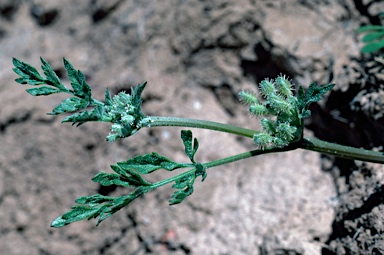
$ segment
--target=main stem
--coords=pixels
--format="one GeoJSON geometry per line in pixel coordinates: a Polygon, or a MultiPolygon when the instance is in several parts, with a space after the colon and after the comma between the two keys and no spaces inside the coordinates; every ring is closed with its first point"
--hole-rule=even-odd
{"type": "Polygon", "coordinates": [[[384,164],[384,152],[377,152],[370,150],[361,149],[327,142],[314,138],[306,138],[304,137],[300,145],[300,148],[304,149],[318,152],[331,155],[338,157],[355,160],[359,160],[368,162],[384,164]]]}
{"type": "Polygon", "coordinates": [[[259,131],[248,129],[221,123],[210,121],[194,119],[173,117],[149,116],[142,120],[142,123],[146,123],[143,125],[147,127],[164,126],[174,126],[195,128],[199,128],[212,130],[229,133],[246,137],[253,138],[253,135],[259,131]]]}
{"type": "MultiPolygon", "coordinates": [[[[246,158],[262,154],[292,150],[298,148],[314,151],[347,159],[358,160],[375,163],[379,163],[384,164],[384,153],[341,145],[327,142],[314,138],[308,138],[304,137],[301,141],[287,147],[279,149],[280,148],[260,150],[255,150],[224,159],[222,159],[222,163],[220,160],[206,163],[206,167],[212,167],[216,164],[224,164],[246,158]]],[[[168,126],[173,126],[208,129],[225,132],[250,138],[252,138],[258,131],[253,130],[216,122],[203,120],[185,118],[153,116],[148,116],[142,120],[143,127],[168,126]]]]}

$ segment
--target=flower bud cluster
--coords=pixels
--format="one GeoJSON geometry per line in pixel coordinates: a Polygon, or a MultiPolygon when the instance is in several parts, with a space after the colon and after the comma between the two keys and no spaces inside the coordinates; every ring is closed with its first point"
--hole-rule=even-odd
{"type": "Polygon", "coordinates": [[[297,100],[292,91],[293,87],[291,83],[284,75],[280,75],[275,80],[267,79],[263,80],[259,85],[260,92],[263,102],[253,93],[245,91],[240,91],[239,96],[241,101],[249,106],[249,110],[253,116],[264,116],[268,115],[272,117],[266,117],[261,119],[262,131],[255,134],[253,138],[256,145],[262,148],[283,147],[287,145],[296,138],[298,127],[295,126],[298,106],[297,105],[297,100]]]}
{"type": "Polygon", "coordinates": [[[107,116],[113,124],[114,123],[111,127],[111,131],[107,138],[108,141],[113,141],[119,138],[127,137],[137,132],[140,128],[138,125],[139,121],[142,117],[140,105],[135,106],[130,95],[125,92],[121,92],[114,96],[110,104],[105,107],[107,116]]]}

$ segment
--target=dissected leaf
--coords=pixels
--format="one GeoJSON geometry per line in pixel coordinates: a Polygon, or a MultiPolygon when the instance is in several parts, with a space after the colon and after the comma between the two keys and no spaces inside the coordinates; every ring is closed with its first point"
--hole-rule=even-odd
{"type": "Polygon", "coordinates": [[[192,173],[182,177],[176,180],[174,186],[173,184],[172,188],[177,189],[172,195],[170,201],[169,199],[169,204],[172,205],[178,204],[184,201],[184,199],[191,195],[192,194],[194,190],[193,186],[195,181],[198,176],[199,176],[203,177],[201,181],[204,181],[207,175],[206,171],[206,167],[199,163],[195,163],[195,171],[192,173]]]}
{"type": "Polygon", "coordinates": [[[173,194],[170,199],[169,202],[170,205],[173,205],[181,203],[185,198],[192,194],[194,190],[193,185],[195,180],[195,176],[194,174],[190,174],[190,175],[185,176],[182,178],[177,179],[175,183],[172,187],[173,188],[177,189],[173,194]]]}
{"type": "Polygon", "coordinates": [[[68,116],[62,120],[63,124],[65,122],[72,122],[72,126],[73,125],[77,124],[77,126],[81,125],[86,122],[91,121],[102,121],[103,119],[103,115],[102,111],[103,107],[102,106],[98,106],[91,111],[90,112],[86,110],[87,111],[76,113],[70,116],[68,116]]]}
{"type": "Polygon", "coordinates": [[[56,115],[61,114],[67,112],[65,113],[73,112],[78,110],[83,109],[87,107],[89,103],[88,101],[80,98],[75,97],[71,97],[73,98],[70,98],[63,100],[61,104],[54,108],[51,113],[48,114],[52,115],[56,115]]]}
{"type": "Polygon", "coordinates": [[[74,206],[67,212],[61,216],[57,217],[51,224],[52,227],[62,227],[71,223],[82,220],[87,219],[89,220],[95,218],[99,217],[97,224],[98,225],[104,220],[111,216],[119,210],[127,205],[137,198],[153,189],[152,187],[149,186],[145,187],[139,187],[129,194],[127,195],[114,198],[112,197],[108,197],[97,194],[87,197],[81,197],[76,200],[76,202],[84,205],[78,206],[74,206]]]}
{"type": "Polygon", "coordinates": [[[183,141],[185,149],[185,151],[187,155],[194,164],[195,160],[194,162],[194,156],[198,148],[199,144],[197,139],[195,137],[193,140],[192,136],[192,132],[189,130],[182,130],[181,133],[181,137],[183,141]]]}
{"type": "Polygon", "coordinates": [[[306,105],[308,105],[311,103],[316,102],[322,99],[322,96],[327,92],[333,88],[335,84],[330,84],[322,86],[317,86],[316,83],[312,83],[309,87],[307,92],[305,102],[306,100],[306,105]]]}
{"type": "Polygon", "coordinates": [[[303,87],[300,87],[298,92],[297,99],[298,104],[299,116],[301,118],[305,118],[310,116],[311,114],[310,110],[308,110],[310,104],[317,101],[321,100],[323,95],[334,87],[334,84],[330,84],[323,86],[317,86],[316,83],[311,83],[306,93],[303,87]]]}
{"type": "Polygon", "coordinates": [[[111,165],[111,167],[116,173],[117,174],[111,173],[99,173],[93,177],[92,181],[97,182],[104,186],[116,185],[127,186],[127,187],[131,186],[135,187],[142,186],[148,186],[152,184],[143,178],[142,178],[139,173],[138,173],[133,169],[127,168],[123,168],[118,165],[111,165]]]}
{"type": "Polygon", "coordinates": [[[47,84],[52,85],[59,89],[61,91],[66,91],[68,90],[61,82],[59,78],[55,72],[53,70],[47,61],[41,57],[40,56],[41,63],[42,61],[42,66],[41,66],[46,76],[46,80],[47,84]],[[50,84],[48,82],[49,80],[50,84]]]}
{"type": "Polygon", "coordinates": [[[134,187],[143,186],[147,186],[152,184],[146,181],[146,180],[142,178],[140,174],[133,169],[129,168],[123,168],[118,165],[111,165],[111,168],[120,176],[119,178],[123,181],[129,184],[124,186],[136,186],[134,187]]]}
{"type": "Polygon", "coordinates": [[[26,84],[35,85],[46,84],[45,80],[34,67],[15,58],[13,58],[13,66],[14,64],[15,68],[13,68],[13,71],[20,76],[20,77],[15,80],[17,82],[21,84],[26,84]]]}
{"type": "Polygon", "coordinates": [[[132,87],[131,90],[131,99],[132,105],[139,109],[141,108],[142,98],[141,100],[141,95],[143,91],[147,84],[147,82],[146,82],[142,84],[138,84],[136,87],[132,87]]]}
{"type": "Polygon", "coordinates": [[[107,87],[105,94],[105,103],[107,106],[111,106],[113,103],[112,98],[108,89],[107,87]]]}
{"type": "Polygon", "coordinates": [[[67,71],[69,79],[70,79],[72,87],[76,96],[86,99],[89,99],[91,96],[91,89],[87,83],[86,83],[84,74],[79,70],[74,69],[74,68],[70,62],[64,58],[64,66],[67,71]]]}
{"type": "Polygon", "coordinates": [[[126,161],[117,163],[121,167],[124,169],[135,169],[138,173],[143,174],[148,174],[156,170],[160,169],[164,169],[168,171],[171,171],[175,169],[185,167],[192,166],[194,165],[188,164],[177,163],[165,157],[160,155],[154,152],[150,154],[141,155],[137,156],[126,161]]]}
{"type": "Polygon", "coordinates": [[[51,227],[61,227],[69,224],[74,222],[86,219],[90,219],[98,217],[103,210],[108,206],[104,205],[99,207],[77,206],[73,206],[72,209],[63,215],[57,218],[52,222],[51,227]]]}

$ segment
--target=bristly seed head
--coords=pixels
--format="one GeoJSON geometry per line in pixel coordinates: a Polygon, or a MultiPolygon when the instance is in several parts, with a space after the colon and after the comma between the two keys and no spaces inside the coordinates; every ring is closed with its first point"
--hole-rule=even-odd
{"type": "Polygon", "coordinates": [[[286,99],[281,96],[277,94],[272,94],[268,99],[268,101],[271,106],[275,111],[277,114],[280,113],[290,114],[291,110],[294,109],[294,105],[293,107],[286,99]]]}
{"type": "Polygon", "coordinates": [[[259,86],[261,90],[261,94],[265,97],[267,98],[272,95],[276,93],[276,90],[275,85],[273,81],[268,79],[264,79],[264,80],[260,82],[259,86]]]}
{"type": "Polygon", "coordinates": [[[273,137],[270,135],[265,133],[259,132],[261,133],[256,133],[253,137],[253,139],[256,145],[260,147],[261,149],[268,148],[271,144],[273,140],[273,137]]]}
{"type": "Polygon", "coordinates": [[[255,104],[259,103],[259,102],[256,95],[254,93],[246,91],[242,90],[244,91],[240,91],[238,95],[239,95],[239,97],[240,101],[248,105],[255,104]]]}
{"type": "Polygon", "coordinates": [[[277,88],[280,94],[285,97],[288,98],[293,96],[292,89],[293,86],[292,85],[289,80],[284,76],[286,75],[281,75],[277,77],[275,81],[276,85],[277,88]]]}
{"type": "Polygon", "coordinates": [[[284,123],[279,123],[277,127],[276,128],[276,135],[281,138],[285,140],[291,140],[294,136],[295,131],[296,133],[297,128],[290,125],[290,124],[286,122],[284,123]]]}
{"type": "Polygon", "coordinates": [[[272,120],[273,119],[264,118],[262,119],[261,120],[261,125],[264,131],[265,131],[269,134],[273,135],[276,131],[276,125],[277,125],[276,121],[272,120]]]}
{"type": "Polygon", "coordinates": [[[286,146],[294,140],[299,138],[297,130],[301,124],[300,117],[300,113],[298,109],[299,105],[298,99],[294,96],[292,83],[290,81],[285,75],[280,75],[275,80],[269,79],[265,79],[259,83],[260,93],[265,100],[261,101],[252,93],[243,91],[239,93],[240,100],[249,105],[249,110],[253,116],[274,116],[277,118],[262,118],[260,123],[263,131],[254,135],[254,141],[261,149],[274,147],[279,148],[286,146]]]}
{"type": "Polygon", "coordinates": [[[252,112],[250,113],[256,116],[262,116],[266,114],[267,113],[267,109],[266,106],[265,106],[261,104],[254,104],[249,107],[249,111],[252,112]]]}

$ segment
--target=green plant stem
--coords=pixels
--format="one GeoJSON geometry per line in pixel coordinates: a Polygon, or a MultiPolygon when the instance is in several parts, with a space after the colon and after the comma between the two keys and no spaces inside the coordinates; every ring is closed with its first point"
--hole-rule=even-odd
{"type": "MultiPolygon", "coordinates": [[[[368,162],[384,164],[384,153],[341,145],[327,142],[314,138],[309,138],[303,137],[302,140],[287,147],[279,149],[273,148],[275,149],[256,150],[237,155],[229,158],[222,159],[224,163],[219,163],[219,165],[239,160],[238,157],[246,158],[262,154],[285,151],[291,150],[299,148],[322,153],[348,159],[365,161],[368,162]]],[[[175,126],[207,129],[230,133],[250,138],[252,138],[258,131],[243,128],[226,124],[209,121],[195,119],[171,117],[150,116],[145,118],[143,123],[149,123],[144,125],[144,127],[167,126],[175,126]]],[[[216,166],[218,162],[214,161],[205,164],[206,168],[216,166]]]]}
{"type": "Polygon", "coordinates": [[[349,159],[358,160],[375,163],[379,163],[384,164],[384,152],[379,152],[346,146],[333,143],[326,142],[315,138],[303,138],[303,139],[300,145],[300,148],[304,149],[318,152],[339,157],[349,159]]]}
{"type": "Polygon", "coordinates": [[[186,118],[170,117],[152,116],[148,116],[142,120],[143,126],[145,127],[174,126],[185,127],[206,129],[229,133],[246,137],[253,138],[254,134],[258,132],[258,131],[220,123],[211,121],[202,120],[186,118]]]}
{"type": "MultiPolygon", "coordinates": [[[[272,153],[288,151],[297,149],[298,148],[298,144],[294,144],[290,145],[283,148],[273,148],[261,150],[261,149],[249,151],[243,153],[213,161],[208,162],[203,164],[202,165],[207,168],[211,168],[222,165],[238,161],[259,155],[272,153]]],[[[194,168],[192,169],[187,171],[180,174],[158,182],[152,184],[151,186],[154,189],[167,184],[175,181],[180,178],[187,176],[191,174],[194,174],[195,169],[194,168]]]]}

